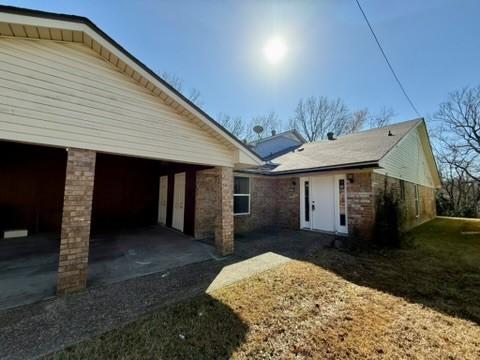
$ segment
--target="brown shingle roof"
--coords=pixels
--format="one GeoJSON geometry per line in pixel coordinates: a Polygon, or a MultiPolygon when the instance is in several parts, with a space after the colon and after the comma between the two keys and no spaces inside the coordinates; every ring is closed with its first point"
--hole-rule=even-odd
{"type": "Polygon", "coordinates": [[[335,140],[324,140],[305,144],[296,150],[273,159],[271,162],[277,165],[270,173],[292,172],[311,169],[319,170],[323,168],[338,167],[357,164],[375,163],[382,159],[385,154],[391,149],[413,128],[423,121],[423,119],[416,119],[408,121],[402,122],[339,137],[335,140]],[[388,136],[389,130],[393,136],[388,136]]]}

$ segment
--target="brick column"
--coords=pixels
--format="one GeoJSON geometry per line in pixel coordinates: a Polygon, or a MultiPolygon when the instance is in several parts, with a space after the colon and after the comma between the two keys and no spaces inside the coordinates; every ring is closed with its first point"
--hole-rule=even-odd
{"type": "Polygon", "coordinates": [[[234,253],[234,233],[233,210],[233,169],[228,167],[218,167],[217,170],[219,179],[218,184],[219,211],[217,217],[215,232],[215,244],[218,252],[223,256],[234,253]]]}
{"type": "Polygon", "coordinates": [[[64,197],[58,276],[57,289],[57,294],[61,295],[81,290],[86,287],[90,233],[90,227],[94,180],[96,153],[95,151],[71,148],[68,151],[64,197]]]}

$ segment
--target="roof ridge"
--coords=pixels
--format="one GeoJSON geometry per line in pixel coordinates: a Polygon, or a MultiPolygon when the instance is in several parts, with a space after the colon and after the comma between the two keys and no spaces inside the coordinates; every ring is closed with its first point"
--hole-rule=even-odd
{"type": "MultiPolygon", "coordinates": [[[[377,160],[380,161],[386,157],[399,143],[401,141],[415,128],[420,124],[425,122],[424,118],[417,118],[410,121],[415,123],[412,125],[390,148],[377,160]]],[[[408,122],[408,121],[403,122],[405,123],[408,122]]]]}
{"type": "Polygon", "coordinates": [[[269,136],[261,139],[255,140],[250,142],[249,145],[258,144],[266,141],[284,134],[289,133],[293,133],[298,137],[300,137],[302,141],[306,141],[296,129],[290,129],[281,132],[274,135],[269,136]]]}
{"type": "MultiPolygon", "coordinates": [[[[405,124],[411,122],[416,124],[411,126],[413,127],[412,128],[422,121],[424,121],[424,118],[416,118],[414,119],[402,121],[395,123],[390,124],[380,127],[375,128],[371,128],[356,132],[338,136],[337,139],[341,139],[346,137],[355,136],[360,134],[364,134],[370,132],[377,131],[375,130],[389,129],[390,127],[405,124]]],[[[308,142],[304,145],[321,143],[331,141],[327,139],[322,139],[312,142],[308,142]]]]}

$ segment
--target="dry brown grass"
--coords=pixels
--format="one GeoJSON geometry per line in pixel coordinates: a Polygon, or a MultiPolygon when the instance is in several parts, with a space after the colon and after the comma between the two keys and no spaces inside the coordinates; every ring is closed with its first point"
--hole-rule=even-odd
{"type": "Polygon", "coordinates": [[[351,359],[378,358],[386,359],[415,358],[435,359],[439,358],[476,359],[480,358],[480,327],[468,321],[444,315],[421,305],[410,303],[401,298],[350,283],[332,273],[312,264],[295,261],[250,280],[216,293],[215,297],[230,307],[249,328],[245,341],[234,351],[233,358],[241,359],[252,358],[296,358],[351,359]]]}
{"type": "Polygon", "coordinates": [[[351,283],[338,276],[311,263],[293,261],[273,270],[216,292],[210,302],[200,299],[181,304],[93,340],[81,344],[56,356],[64,358],[179,358],[288,359],[292,358],[345,359],[363,359],[367,358],[390,359],[480,359],[480,327],[473,322],[445,315],[422,305],[410,303],[401,298],[351,283]],[[179,334],[185,335],[186,340],[178,339],[179,334]],[[234,342],[230,340],[232,333],[236,333],[234,342]]]}
{"type": "Polygon", "coordinates": [[[383,253],[358,254],[354,255],[334,250],[326,250],[308,262],[293,261],[269,271],[215,292],[152,314],[129,325],[75,346],[53,356],[58,358],[191,359],[311,359],[480,359],[479,303],[480,299],[480,237],[461,236],[462,230],[480,229],[480,223],[439,221],[418,228],[416,233],[417,243],[415,248],[383,253]]]}

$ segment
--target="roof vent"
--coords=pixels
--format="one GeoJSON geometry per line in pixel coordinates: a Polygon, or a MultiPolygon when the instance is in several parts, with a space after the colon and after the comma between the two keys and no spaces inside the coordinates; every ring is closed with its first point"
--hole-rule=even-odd
{"type": "Polygon", "coordinates": [[[388,132],[388,136],[393,136],[393,133],[389,130],[388,132]]]}
{"type": "Polygon", "coordinates": [[[334,133],[332,132],[328,132],[327,135],[328,140],[335,140],[334,133]]]}

